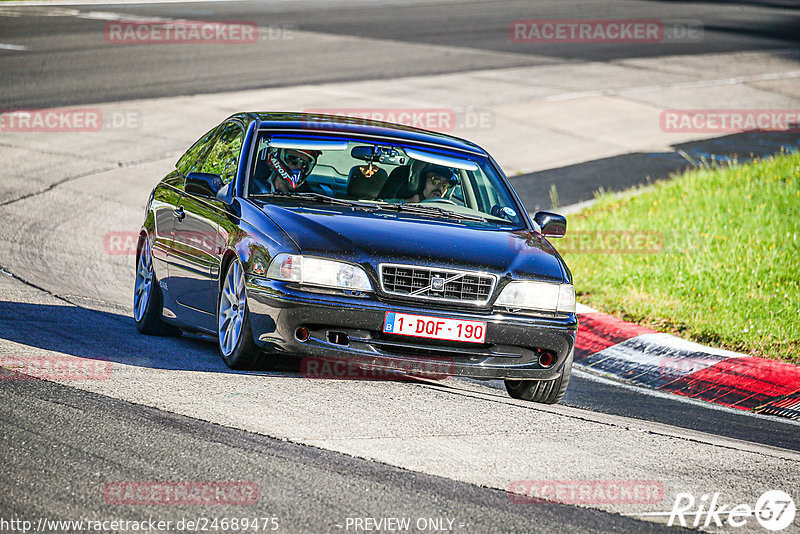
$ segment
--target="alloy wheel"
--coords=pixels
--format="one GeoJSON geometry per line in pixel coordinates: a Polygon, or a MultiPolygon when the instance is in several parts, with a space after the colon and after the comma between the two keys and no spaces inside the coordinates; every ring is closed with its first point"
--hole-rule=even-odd
{"type": "Polygon", "coordinates": [[[246,300],[245,281],[242,267],[238,260],[233,260],[225,278],[219,304],[218,327],[219,346],[223,355],[227,357],[232,354],[238,343],[244,321],[246,306],[246,300]]]}
{"type": "Polygon", "coordinates": [[[137,323],[142,321],[145,315],[152,291],[152,285],[154,278],[151,247],[149,240],[145,238],[137,267],[134,294],[134,317],[137,323]]]}

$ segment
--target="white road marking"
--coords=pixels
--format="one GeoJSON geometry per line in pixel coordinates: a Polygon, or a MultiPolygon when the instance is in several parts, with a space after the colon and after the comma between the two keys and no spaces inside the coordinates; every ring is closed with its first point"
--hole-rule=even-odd
{"type": "Polygon", "coordinates": [[[31,16],[50,17],[54,17],[75,16],[81,12],[76,9],[48,8],[28,7],[18,7],[17,3],[13,2],[0,4],[0,16],[11,17],[31,16]]]}
{"type": "Polygon", "coordinates": [[[23,51],[27,50],[27,46],[8,44],[4,43],[0,43],[0,49],[9,50],[23,51]]]}
{"type": "Polygon", "coordinates": [[[576,302],[576,314],[598,313],[598,310],[597,310],[586,305],[579,303],[581,302],[576,302]]]}
{"type": "Polygon", "coordinates": [[[91,11],[76,15],[77,18],[92,20],[115,21],[138,22],[185,22],[185,20],[171,18],[173,19],[154,16],[142,16],[129,14],[97,11],[91,11]]]}

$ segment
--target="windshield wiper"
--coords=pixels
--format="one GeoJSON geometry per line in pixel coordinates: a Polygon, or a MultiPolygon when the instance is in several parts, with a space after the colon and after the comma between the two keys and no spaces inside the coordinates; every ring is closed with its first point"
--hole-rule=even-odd
{"type": "Polygon", "coordinates": [[[369,210],[382,209],[394,210],[394,211],[441,217],[455,220],[464,221],[487,222],[487,219],[477,215],[459,213],[439,207],[415,204],[363,202],[340,199],[313,192],[282,192],[276,191],[267,193],[258,193],[251,196],[256,198],[260,197],[275,198],[302,198],[325,203],[369,210]]]}
{"type": "Polygon", "coordinates": [[[363,204],[353,201],[344,200],[313,192],[277,192],[261,193],[251,195],[252,197],[283,198],[302,198],[325,203],[353,207],[364,207],[363,204]]]}
{"type": "Polygon", "coordinates": [[[415,204],[391,203],[377,205],[381,208],[388,209],[393,209],[397,211],[427,215],[434,215],[455,220],[466,221],[487,222],[487,219],[477,215],[467,214],[456,212],[446,209],[434,206],[430,206],[415,204]]]}

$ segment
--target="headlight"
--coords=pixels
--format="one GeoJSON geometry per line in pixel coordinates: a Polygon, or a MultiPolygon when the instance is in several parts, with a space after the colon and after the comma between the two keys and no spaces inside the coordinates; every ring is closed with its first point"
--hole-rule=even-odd
{"type": "Polygon", "coordinates": [[[510,308],[520,308],[556,312],[575,313],[575,295],[573,286],[569,284],[561,284],[542,282],[525,281],[523,282],[511,282],[505,287],[494,305],[510,308]]]}
{"type": "Polygon", "coordinates": [[[364,270],[356,265],[337,261],[299,255],[293,255],[282,253],[275,256],[271,262],[267,271],[267,277],[273,279],[297,282],[303,284],[363,291],[372,291],[372,287],[364,270]]]}

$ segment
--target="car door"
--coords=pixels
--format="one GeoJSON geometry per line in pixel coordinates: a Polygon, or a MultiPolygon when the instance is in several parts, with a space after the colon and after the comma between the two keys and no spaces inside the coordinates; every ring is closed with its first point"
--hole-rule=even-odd
{"type": "Polygon", "coordinates": [[[184,194],[184,183],[186,174],[198,170],[204,161],[204,157],[211,149],[218,135],[220,127],[216,126],[195,142],[176,163],[176,170],[163,182],[164,186],[157,189],[154,201],[158,201],[158,209],[156,213],[156,221],[157,233],[163,237],[159,241],[159,247],[154,246],[154,255],[157,263],[163,264],[159,277],[163,298],[163,314],[170,319],[176,319],[179,307],[173,291],[175,280],[171,277],[178,271],[171,265],[176,257],[175,242],[175,234],[177,219],[180,215],[179,205],[184,194]]]}
{"type": "MultiPolygon", "coordinates": [[[[176,312],[178,320],[184,323],[194,325],[203,330],[216,332],[216,300],[220,258],[225,240],[220,235],[220,220],[226,216],[226,206],[221,200],[187,193],[185,187],[176,211],[173,252],[170,269],[171,291],[179,306],[176,312]]],[[[194,171],[219,175],[225,185],[231,183],[235,176],[244,138],[244,129],[238,122],[229,122],[223,124],[211,148],[204,155],[202,162],[194,171]]]]}
{"type": "Polygon", "coordinates": [[[157,278],[162,284],[167,284],[169,264],[169,258],[173,244],[173,236],[175,224],[174,211],[177,207],[180,199],[183,180],[181,174],[176,170],[166,177],[154,190],[150,208],[154,215],[154,234],[152,238],[152,257],[157,278]]]}

